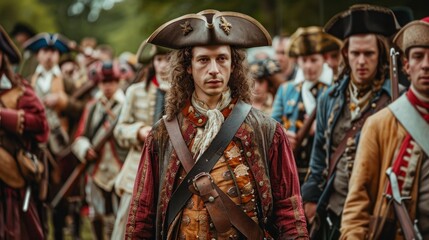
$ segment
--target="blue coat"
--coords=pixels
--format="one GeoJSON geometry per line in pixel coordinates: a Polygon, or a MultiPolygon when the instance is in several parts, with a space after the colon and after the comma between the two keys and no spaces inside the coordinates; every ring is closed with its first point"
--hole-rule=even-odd
{"type": "MultiPolygon", "coordinates": [[[[346,105],[346,92],[350,79],[351,78],[347,76],[330,87],[318,100],[316,120],[317,123],[310,163],[310,174],[308,179],[302,187],[302,197],[304,202],[312,202],[317,203],[326,185],[327,180],[329,160],[332,154],[332,132],[343,109],[346,105]]],[[[381,88],[373,97],[370,101],[371,102],[370,106],[378,100],[383,93],[391,97],[391,81],[386,79],[381,88]]],[[[355,137],[357,144],[361,132],[358,132],[355,137]]],[[[369,111],[373,111],[372,107],[369,111]]]]}
{"type": "MultiPolygon", "coordinates": [[[[281,123],[286,129],[293,132],[297,132],[298,129],[296,125],[297,121],[303,121],[303,119],[300,115],[300,111],[304,111],[303,98],[302,100],[301,90],[303,82],[298,83],[292,82],[288,82],[282,84],[279,88],[276,94],[274,102],[271,116],[277,121],[281,123]]],[[[317,93],[315,94],[316,100],[329,86],[321,82],[320,81],[316,86],[317,93]]]]}
{"type": "MultiPolygon", "coordinates": [[[[281,85],[277,92],[272,111],[272,117],[283,125],[288,130],[296,133],[303,124],[306,113],[301,92],[303,82],[299,83],[289,82],[281,85]]],[[[308,135],[304,138],[300,145],[294,150],[294,154],[299,177],[301,186],[304,182],[308,172],[311,150],[312,150],[313,136],[308,135]]],[[[328,85],[320,82],[313,86],[310,90],[316,99],[325,91],[328,89],[328,85]]]]}

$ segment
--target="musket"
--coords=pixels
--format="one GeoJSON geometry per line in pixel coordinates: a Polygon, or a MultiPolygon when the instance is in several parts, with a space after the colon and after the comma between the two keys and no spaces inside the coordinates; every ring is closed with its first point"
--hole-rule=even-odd
{"type": "MultiPolygon", "coordinates": [[[[72,188],[76,183],[80,175],[84,174],[83,173],[89,165],[87,162],[83,162],[85,163],[80,163],[73,171],[64,184],[55,196],[49,205],[53,208],[55,208],[62,198],[67,195],[72,188]]],[[[113,135],[113,132],[115,127],[118,120],[118,118],[117,117],[115,121],[109,128],[106,133],[100,140],[93,148],[95,152],[99,153],[102,148],[109,140],[113,135]]]]}
{"type": "MultiPolygon", "coordinates": [[[[78,179],[84,172],[89,165],[86,163],[79,163],[75,168],[68,178],[64,184],[55,196],[49,205],[53,208],[55,208],[62,198],[67,195],[76,183],[78,179]]],[[[94,151],[98,153],[107,141],[113,136],[113,132],[117,122],[120,116],[117,116],[115,121],[107,131],[103,137],[94,147],[94,151]]],[[[123,90],[127,89],[131,85],[137,82],[142,77],[143,71],[139,71],[135,78],[128,84],[123,87],[123,90]]],[[[73,153],[70,146],[58,155],[63,158],[73,153]]]]}
{"type": "Polygon", "coordinates": [[[394,172],[390,166],[386,171],[390,184],[392,191],[392,196],[389,195],[388,197],[392,198],[394,208],[396,216],[398,220],[404,236],[406,240],[422,240],[422,237],[416,225],[412,222],[405,205],[401,196],[397,179],[395,172],[394,172]]]}
{"type": "Polygon", "coordinates": [[[399,96],[399,88],[398,77],[398,73],[397,56],[400,54],[395,50],[396,49],[392,47],[390,50],[390,72],[391,86],[391,90],[392,102],[398,98],[399,96]]]}
{"type": "Polygon", "coordinates": [[[317,106],[316,106],[309,117],[304,121],[303,125],[298,131],[296,134],[296,144],[294,149],[293,150],[295,155],[297,153],[295,152],[301,145],[304,139],[308,134],[309,133],[312,126],[316,117],[316,112],[317,106]]]}

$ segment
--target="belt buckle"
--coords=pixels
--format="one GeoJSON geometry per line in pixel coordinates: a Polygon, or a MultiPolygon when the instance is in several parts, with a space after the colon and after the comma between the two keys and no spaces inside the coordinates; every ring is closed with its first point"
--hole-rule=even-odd
{"type": "Polygon", "coordinates": [[[213,183],[213,179],[209,173],[205,172],[200,172],[202,173],[198,173],[197,176],[196,174],[192,181],[193,187],[194,185],[195,190],[199,192],[199,190],[196,184],[196,182],[198,179],[206,176],[207,177],[210,179],[211,183],[213,183]]]}

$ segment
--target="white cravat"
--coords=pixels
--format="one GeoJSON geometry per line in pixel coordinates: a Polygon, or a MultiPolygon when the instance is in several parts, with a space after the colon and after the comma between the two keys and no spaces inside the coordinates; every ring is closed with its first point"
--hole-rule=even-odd
{"type": "Polygon", "coordinates": [[[216,108],[211,110],[207,109],[205,104],[203,103],[196,97],[194,92],[191,100],[192,104],[197,111],[207,117],[207,121],[203,131],[197,131],[191,151],[197,157],[194,159],[198,160],[198,159],[210,145],[212,141],[215,137],[219,131],[224,121],[224,115],[219,111],[228,106],[231,101],[231,95],[229,87],[227,91],[223,91],[221,99],[216,106],[216,108]]]}
{"type": "Polygon", "coordinates": [[[11,89],[12,87],[12,83],[8,77],[7,78],[6,74],[2,74],[0,81],[0,89],[11,89]]]}
{"type": "Polygon", "coordinates": [[[40,64],[36,69],[36,73],[38,76],[36,83],[43,93],[45,93],[49,92],[51,87],[52,81],[55,76],[61,76],[61,71],[57,65],[52,68],[53,69],[47,70],[42,66],[40,64]]]}
{"type": "Polygon", "coordinates": [[[302,89],[301,92],[305,109],[307,115],[310,115],[313,111],[315,109],[316,103],[316,99],[312,93],[310,89],[314,87],[316,83],[311,81],[305,80],[302,85],[302,89]]]}

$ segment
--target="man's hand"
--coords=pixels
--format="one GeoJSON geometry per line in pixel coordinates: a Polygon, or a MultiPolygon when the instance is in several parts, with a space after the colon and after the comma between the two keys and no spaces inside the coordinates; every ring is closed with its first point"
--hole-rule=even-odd
{"type": "Polygon", "coordinates": [[[59,96],[57,94],[53,93],[46,95],[43,101],[46,107],[50,108],[54,108],[57,104],[59,99],[59,96]]]}
{"type": "Polygon", "coordinates": [[[142,127],[138,130],[137,137],[140,142],[144,142],[146,139],[148,135],[152,128],[151,126],[146,126],[142,127]]]}
{"type": "Polygon", "coordinates": [[[286,131],[286,134],[288,138],[291,145],[292,149],[295,149],[296,147],[296,133],[295,133],[291,131],[286,131]]]}
{"type": "Polygon", "coordinates": [[[307,218],[310,224],[313,223],[314,218],[316,213],[317,205],[316,203],[312,202],[306,202],[308,203],[304,203],[304,211],[307,218]]]}
{"type": "Polygon", "coordinates": [[[94,149],[90,148],[89,148],[86,153],[85,158],[88,162],[92,162],[97,160],[98,159],[98,155],[95,151],[94,149]]]}

